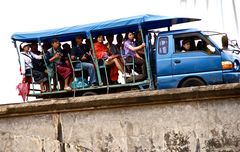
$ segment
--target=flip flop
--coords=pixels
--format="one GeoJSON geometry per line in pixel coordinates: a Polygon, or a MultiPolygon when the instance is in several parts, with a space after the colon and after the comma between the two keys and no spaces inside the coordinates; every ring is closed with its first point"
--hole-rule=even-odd
{"type": "Polygon", "coordinates": [[[71,87],[67,87],[63,89],[66,91],[72,91],[72,88],[71,87]]]}

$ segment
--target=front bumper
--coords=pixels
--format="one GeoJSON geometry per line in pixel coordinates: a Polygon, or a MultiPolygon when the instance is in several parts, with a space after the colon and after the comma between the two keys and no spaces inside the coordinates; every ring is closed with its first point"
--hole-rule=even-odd
{"type": "Polygon", "coordinates": [[[223,73],[223,79],[224,83],[239,83],[240,81],[240,72],[226,72],[228,73],[223,73]]]}

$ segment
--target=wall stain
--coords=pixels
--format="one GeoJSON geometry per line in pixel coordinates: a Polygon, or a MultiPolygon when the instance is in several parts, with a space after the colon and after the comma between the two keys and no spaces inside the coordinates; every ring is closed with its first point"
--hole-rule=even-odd
{"type": "Polygon", "coordinates": [[[163,151],[166,152],[190,152],[190,146],[189,148],[190,143],[189,140],[190,136],[188,135],[184,135],[184,134],[180,132],[176,132],[173,130],[174,131],[170,131],[164,134],[164,139],[166,143],[166,150],[163,151]]]}
{"type": "MultiPolygon", "coordinates": [[[[191,133],[183,133],[179,131],[177,132],[174,130],[169,131],[164,134],[164,147],[161,147],[162,143],[156,142],[153,138],[149,137],[147,142],[147,139],[144,144],[136,145],[133,144],[132,151],[137,152],[192,152],[190,151],[198,152],[240,152],[240,136],[232,135],[228,134],[228,132],[224,130],[220,131],[216,130],[217,129],[212,129],[210,132],[212,138],[205,140],[203,145],[200,144],[200,139],[195,137],[196,142],[196,146],[194,151],[193,149],[190,150],[190,139],[191,133]]],[[[101,142],[99,146],[99,152],[125,152],[123,149],[112,134],[113,133],[107,133],[109,134],[101,135],[101,142]]],[[[79,146],[75,146],[75,149],[80,152],[93,152],[93,150],[77,145],[79,146]]]]}
{"type": "Polygon", "coordinates": [[[103,138],[103,143],[100,149],[101,152],[123,152],[123,151],[120,146],[117,145],[119,144],[114,143],[114,138],[112,134],[110,132],[108,135],[103,138]]]}
{"type": "Polygon", "coordinates": [[[240,136],[230,135],[224,130],[220,131],[220,132],[215,129],[213,129],[212,131],[211,129],[212,138],[208,140],[205,141],[205,145],[204,149],[206,149],[206,152],[239,152],[240,150],[240,136]]]}

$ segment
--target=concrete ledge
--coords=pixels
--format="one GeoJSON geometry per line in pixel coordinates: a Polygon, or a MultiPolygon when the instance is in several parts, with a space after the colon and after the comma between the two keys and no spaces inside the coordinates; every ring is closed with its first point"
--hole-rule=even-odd
{"type": "Polygon", "coordinates": [[[121,93],[104,95],[91,96],[71,98],[56,99],[48,100],[43,100],[26,103],[13,104],[0,106],[0,117],[11,117],[31,115],[53,113],[68,112],[88,110],[114,108],[134,106],[138,106],[156,104],[162,104],[180,102],[203,101],[207,100],[210,102],[215,99],[234,98],[240,98],[240,84],[237,83],[235,84],[217,85],[187,88],[175,89],[160,90],[148,91],[138,91],[121,93]]]}

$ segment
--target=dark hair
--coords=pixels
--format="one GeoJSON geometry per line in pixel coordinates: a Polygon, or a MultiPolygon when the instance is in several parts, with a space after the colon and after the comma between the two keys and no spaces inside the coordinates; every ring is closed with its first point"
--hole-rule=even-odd
{"type": "Polygon", "coordinates": [[[96,37],[97,39],[99,36],[103,36],[103,37],[105,36],[101,33],[98,33],[96,37]]]}
{"type": "Polygon", "coordinates": [[[188,39],[183,39],[182,44],[183,45],[187,44],[185,43],[190,43],[190,40],[188,39]]]}
{"type": "Polygon", "coordinates": [[[124,39],[127,40],[128,40],[128,34],[131,33],[134,35],[134,32],[128,31],[126,34],[124,39]]]}
{"type": "Polygon", "coordinates": [[[38,45],[38,42],[36,41],[30,41],[31,45],[35,45],[34,44],[38,45]]]}
{"type": "Polygon", "coordinates": [[[98,41],[97,38],[101,36],[103,37],[103,41],[105,41],[105,38],[103,34],[101,33],[97,34],[98,35],[94,38],[96,39],[93,39],[93,41],[94,43],[98,41]]]}
{"type": "Polygon", "coordinates": [[[68,43],[65,43],[61,46],[65,49],[66,48],[71,48],[69,44],[68,43]]]}
{"type": "Polygon", "coordinates": [[[121,38],[122,39],[123,39],[123,35],[121,34],[117,34],[116,40],[117,38],[117,40],[121,38]]]}
{"type": "Polygon", "coordinates": [[[112,43],[114,40],[114,34],[109,33],[109,34],[106,35],[106,38],[109,44],[109,42],[112,43]],[[109,41],[113,41],[111,42],[109,41]],[[109,39],[110,39],[110,40],[109,40],[109,39]]]}
{"type": "Polygon", "coordinates": [[[114,37],[114,34],[110,33],[109,32],[106,36],[106,38],[110,37],[114,37]]]}
{"type": "Polygon", "coordinates": [[[82,39],[84,38],[80,35],[79,35],[74,38],[76,39],[82,39]]]}
{"type": "Polygon", "coordinates": [[[139,33],[141,33],[138,29],[134,34],[135,37],[137,37],[139,33]]]}
{"type": "Polygon", "coordinates": [[[75,47],[77,44],[75,39],[71,40],[72,47],[75,47]]]}
{"type": "Polygon", "coordinates": [[[51,44],[56,43],[54,42],[58,42],[60,41],[56,38],[54,38],[53,40],[52,38],[51,44]]]}

